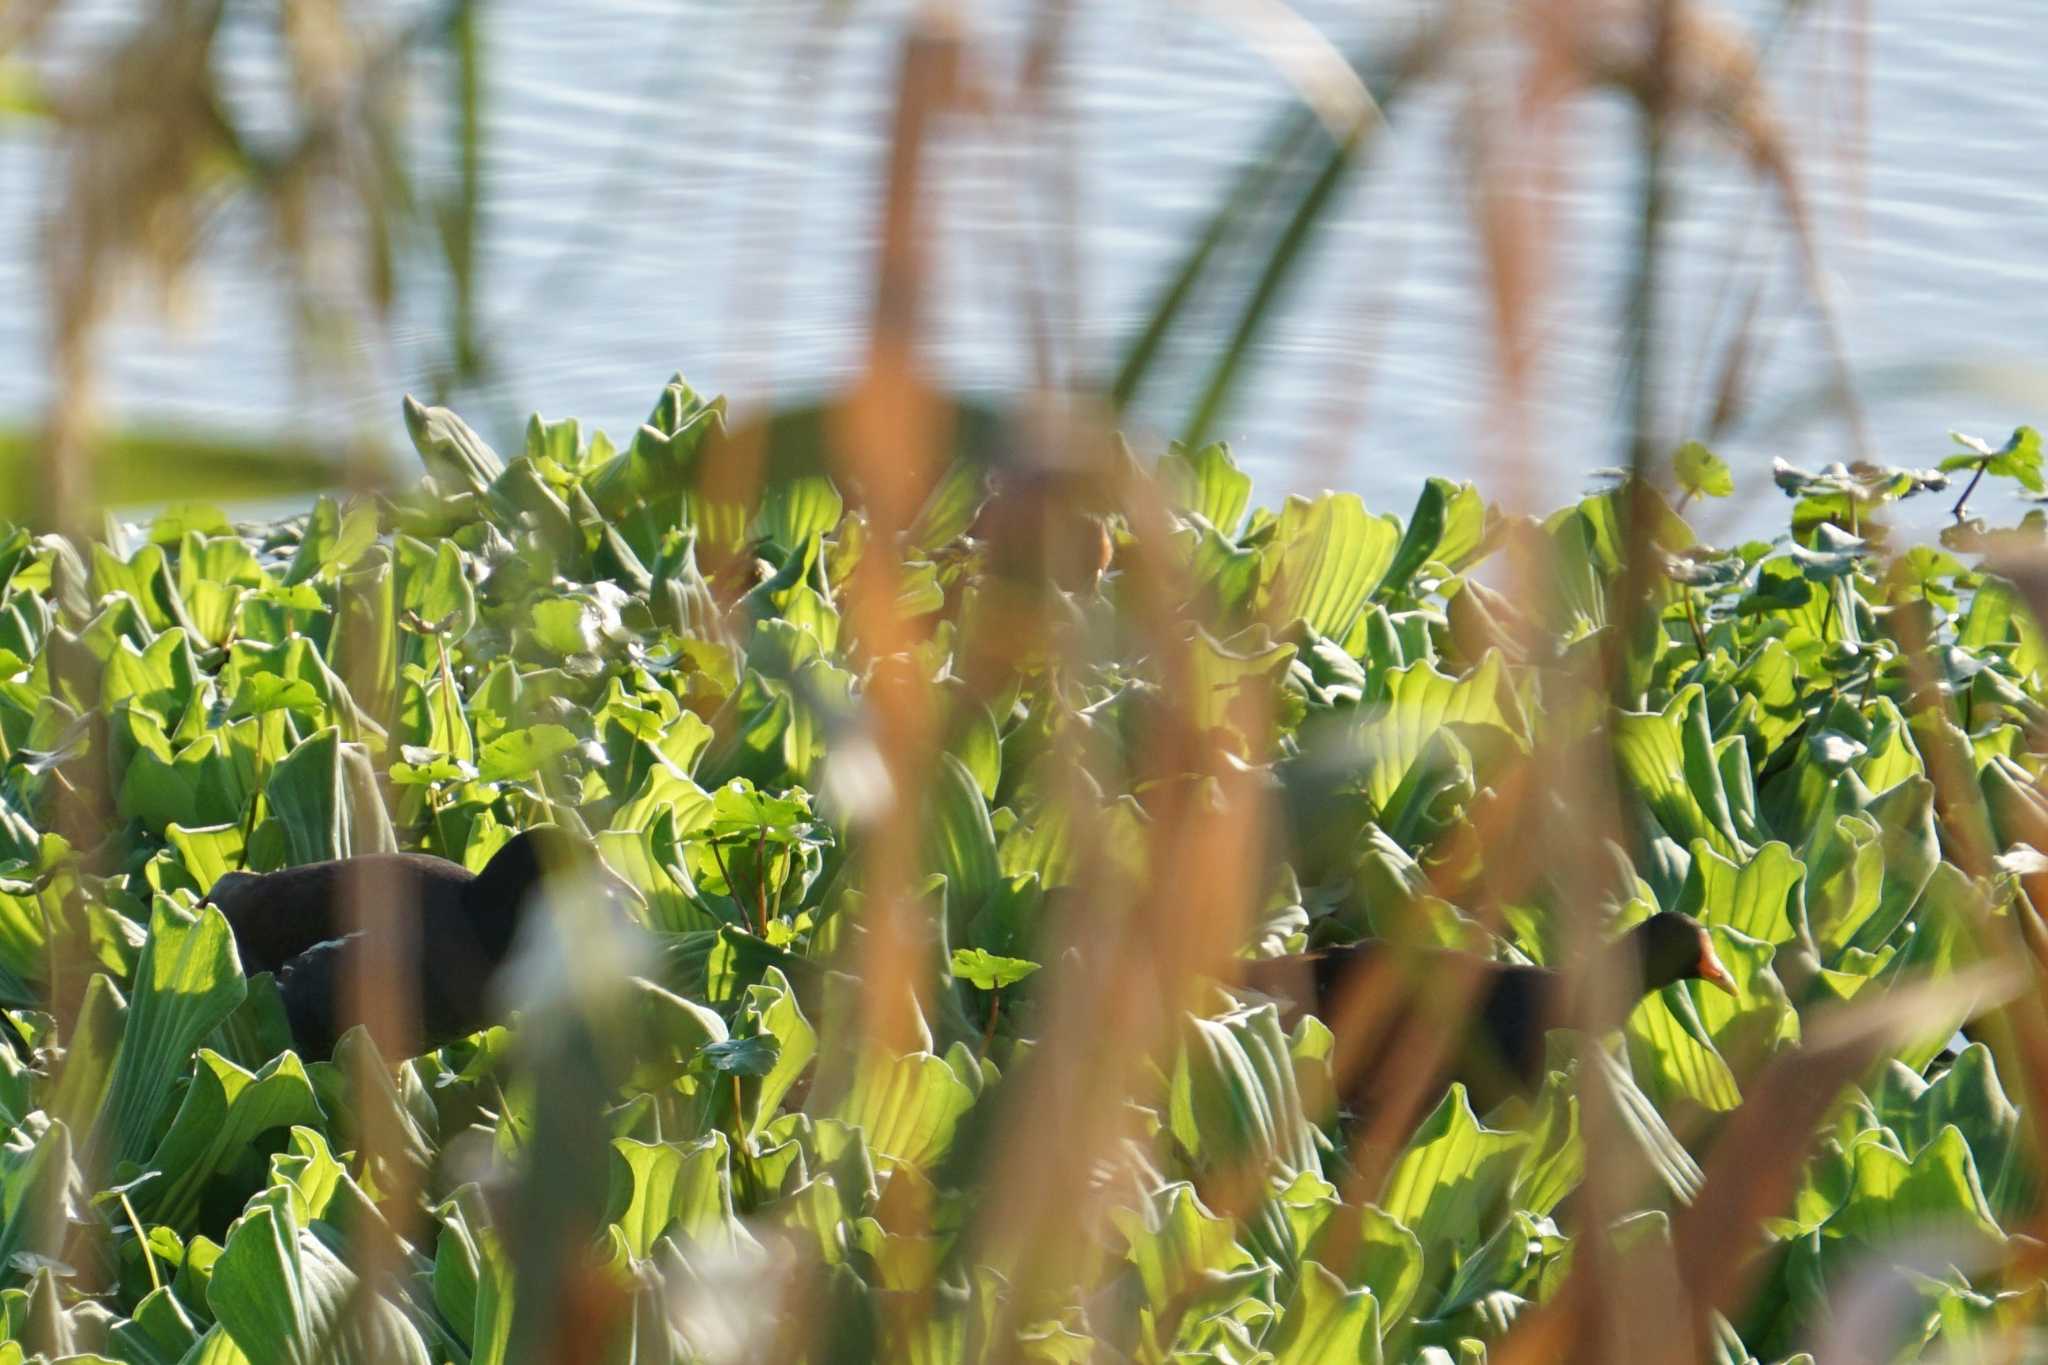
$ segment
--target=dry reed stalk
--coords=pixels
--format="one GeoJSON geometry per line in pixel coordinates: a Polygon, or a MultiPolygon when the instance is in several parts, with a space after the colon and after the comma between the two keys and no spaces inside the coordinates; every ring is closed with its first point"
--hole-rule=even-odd
{"type": "MultiPolygon", "coordinates": [[[[1854,1083],[1887,1049],[1908,1039],[1925,1020],[1942,1018],[1960,1002],[2012,995],[2018,984],[2015,972],[1988,966],[1945,981],[1910,986],[1877,999],[1838,1006],[1819,1018],[1806,1043],[1772,1061],[1752,1084],[1706,1159],[1706,1183],[1691,1205],[1678,1211],[1673,1222],[1674,1273],[1658,1300],[1626,1304],[1639,1361],[1708,1359],[1713,1348],[1709,1313],[1735,1314],[1759,1267],[1763,1220],[1780,1214],[1794,1192],[1823,1119],[1846,1087],[1854,1083]],[[1674,1314],[1685,1324],[1683,1332],[1672,1332],[1674,1314]]],[[[1602,1266],[1575,1257],[1573,1272],[1554,1301],[1517,1326],[1493,1352],[1507,1365],[1528,1365],[1561,1358],[1612,1358],[1583,1355],[1589,1318],[1619,1297],[1602,1266]]],[[[1587,1236],[1579,1242],[1580,1251],[1599,1238],[1587,1236]]]]}
{"type": "MultiPolygon", "coordinates": [[[[994,1333],[996,1359],[1016,1359],[1015,1331],[1025,1314],[1073,1282],[1103,1235],[1109,1191],[1098,1176],[1128,1136],[1127,1099],[1150,1090],[1151,1067],[1166,1065],[1184,1013],[1211,979],[1221,977],[1246,930],[1264,857],[1267,796],[1254,772],[1229,760],[1191,724],[1193,639],[1185,584],[1156,548],[1164,544],[1164,511],[1138,486],[1125,486],[1120,509],[1135,533],[1119,582],[1130,620],[1159,671],[1159,688],[1128,772],[1077,756],[1067,797],[1076,825],[1082,869],[1073,903],[1048,929],[1044,1029],[1028,1062],[1011,1078],[1001,1105],[1008,1121],[984,1170],[986,1197],[964,1242],[977,1264],[993,1265],[1014,1287],[994,1333]],[[1107,790],[1137,793],[1149,817],[1143,836],[1144,882],[1131,886],[1115,871],[1101,822],[1091,816],[1097,798],[1078,777],[1086,766],[1107,790]]],[[[1239,719],[1261,745],[1267,722],[1250,715],[1239,719]]]]}
{"type": "MultiPolygon", "coordinates": [[[[878,662],[906,659],[917,642],[912,625],[896,610],[897,536],[911,524],[950,444],[948,407],[923,376],[917,354],[927,229],[923,219],[926,145],[954,98],[959,36],[940,6],[927,6],[906,34],[891,147],[867,371],[835,416],[834,454],[862,493],[869,518],[869,545],[848,587],[849,619],[869,658],[878,662]]],[[[912,983],[917,998],[927,996],[932,968],[912,894],[921,829],[922,799],[936,754],[929,681],[906,666],[876,667],[868,696],[877,745],[889,772],[889,799],[870,819],[863,855],[870,931],[857,974],[879,992],[862,1021],[866,1044],[899,1053],[913,1048],[923,1026],[902,1013],[898,983],[912,983]]]]}
{"type": "MultiPolygon", "coordinates": [[[[888,780],[873,808],[860,812],[864,936],[854,947],[852,969],[862,983],[855,1026],[857,1046],[822,1055],[816,1085],[827,1090],[843,1085],[863,1053],[895,1056],[918,1050],[926,1036],[922,1007],[939,987],[931,927],[915,890],[926,793],[939,751],[932,682],[908,664],[921,636],[897,609],[900,535],[913,521],[950,445],[951,411],[922,374],[918,354],[928,229],[925,219],[928,146],[957,98],[961,38],[947,6],[923,5],[905,31],[882,207],[882,224],[866,371],[832,414],[831,451],[837,472],[859,492],[868,521],[868,545],[846,589],[847,621],[871,663],[866,713],[888,780]]],[[[823,1324],[808,1323],[798,1330],[806,1352],[820,1345],[812,1333],[823,1324]]],[[[891,1230],[915,1236],[924,1230],[913,1225],[891,1230]]]]}

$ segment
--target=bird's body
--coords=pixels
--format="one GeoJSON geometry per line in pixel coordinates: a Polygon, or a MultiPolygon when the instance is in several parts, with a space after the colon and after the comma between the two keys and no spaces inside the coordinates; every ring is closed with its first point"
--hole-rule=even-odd
{"type": "Polygon", "coordinates": [[[230,874],[217,883],[208,899],[221,909],[231,928],[246,972],[275,971],[318,944],[352,932],[357,918],[350,901],[360,895],[415,910],[423,922],[460,914],[466,889],[477,877],[458,863],[430,855],[394,852],[296,866],[264,874],[230,874]]]}
{"type": "MultiPolygon", "coordinates": [[[[1340,1099],[1352,1110],[1368,1109],[1404,1064],[1428,1065],[1442,1083],[1463,1082],[1482,1111],[1501,1098],[1539,1088],[1546,1071],[1545,1032],[1572,1019],[1566,974],[1546,967],[1496,962],[1448,949],[1408,949],[1369,940],[1323,951],[1245,963],[1244,984],[1282,1003],[1290,1017],[1313,1012],[1330,1027],[1338,1043],[1334,1063],[1340,1099]],[[1420,1063],[1408,1062],[1420,1043],[1431,1044],[1436,1055],[1420,1063]]],[[[1639,925],[1610,947],[1604,968],[1623,974],[1646,994],[1682,979],[1701,979],[1733,992],[1733,983],[1701,925],[1682,914],[1661,914],[1639,925]]]]}
{"type": "Polygon", "coordinates": [[[311,1059],[327,1057],[348,1022],[342,978],[370,957],[371,946],[387,946],[412,980],[391,983],[412,993],[422,1045],[433,1048],[492,1023],[492,980],[509,955],[535,892],[550,868],[565,867],[587,854],[559,831],[540,829],[514,836],[478,874],[445,859],[419,854],[376,854],[300,866],[262,874],[231,874],[218,882],[208,897],[230,923],[245,973],[273,972],[297,1048],[311,1059]]]}

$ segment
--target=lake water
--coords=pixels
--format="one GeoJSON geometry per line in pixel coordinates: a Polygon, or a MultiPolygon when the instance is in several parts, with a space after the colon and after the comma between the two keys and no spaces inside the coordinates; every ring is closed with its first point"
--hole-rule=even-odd
{"type": "MultiPolygon", "coordinates": [[[[670,371],[738,397],[810,393],[846,380],[862,357],[883,145],[904,2],[498,0],[485,6],[487,205],[479,267],[492,382],[457,402],[492,437],[510,442],[528,409],[630,431],[670,371]],[[820,38],[818,14],[844,9],[847,21],[820,38]]],[[[2040,0],[1933,6],[1914,0],[1817,0],[1773,66],[1784,115],[1799,131],[1823,258],[1879,457],[1924,465],[1945,454],[1950,426],[2001,439],[2015,423],[2048,420],[2048,83],[2038,78],[2048,19],[2040,0]],[[1860,155],[1842,134],[1856,61],[1848,21],[1867,10],[1868,139],[1860,155]]],[[[1375,506],[1404,511],[1422,474],[1478,475],[1503,458],[1521,461],[1542,501],[1561,501],[1618,453],[1616,318],[1631,262],[1635,172],[1631,113],[1614,97],[1587,98],[1567,126],[1531,443],[1503,452],[1491,422],[1496,388],[1485,293],[1456,133],[1464,91],[1443,83],[1405,101],[1255,360],[1254,381],[1223,427],[1270,497],[1293,487],[1354,486],[1375,506]]],[[[937,158],[939,238],[930,355],[952,383],[1001,391],[1033,377],[1017,261],[1071,250],[1075,276],[1058,318],[1064,354],[1095,370],[1109,366],[1214,199],[1289,99],[1281,78],[1201,6],[1128,0],[1078,5],[1062,79],[1075,196],[1070,210],[1041,192],[1001,140],[967,130],[937,158]]],[[[334,403],[314,403],[292,353],[288,309],[253,213],[232,206],[220,218],[195,277],[195,313],[169,329],[136,312],[108,334],[108,391],[125,417],[255,431],[367,416],[399,441],[398,401],[446,353],[442,303],[428,290],[405,291],[390,336],[364,352],[364,381],[334,403]]],[[[1670,234],[1681,268],[1670,295],[1681,394],[1697,394],[1696,362],[1731,254],[1769,246],[1771,214],[1724,151],[1691,137],[1670,234]]],[[[0,132],[0,424],[34,420],[47,393],[34,245],[51,205],[53,159],[41,132],[17,121],[0,132]]],[[[1782,247],[1760,322],[1772,341],[1753,420],[1719,446],[1754,496],[1767,499],[1770,456],[1828,460],[1848,454],[1839,423],[1803,419],[1801,400],[1827,384],[1826,351],[1782,247]]],[[[245,17],[223,45],[238,99],[257,125],[279,70],[276,47],[245,17]]],[[[65,4],[51,70],[90,52],[137,12],[132,0],[65,4]]],[[[1410,13],[1310,0],[1298,9],[1348,51],[1401,30],[1410,13]]],[[[1028,7],[1000,2],[972,8],[969,31],[1000,73],[1013,69],[1028,7]]],[[[426,65],[415,85],[422,166],[445,184],[443,73],[426,65]]],[[[1186,388],[1149,404],[1140,416],[1172,426],[1186,388]]],[[[1180,354],[1182,377],[1201,373],[1201,341],[1180,354]]]]}

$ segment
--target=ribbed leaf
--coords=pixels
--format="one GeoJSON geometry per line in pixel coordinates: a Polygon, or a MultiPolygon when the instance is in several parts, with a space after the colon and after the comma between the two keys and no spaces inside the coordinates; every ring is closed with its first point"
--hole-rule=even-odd
{"type": "Polygon", "coordinates": [[[401,406],[408,432],[430,475],[450,490],[484,494],[504,472],[503,462],[461,418],[445,407],[426,407],[407,395],[401,406]]]}
{"type": "Polygon", "coordinates": [[[1454,568],[1479,546],[1484,536],[1485,508],[1475,487],[1434,477],[1427,479],[1394,556],[1373,593],[1384,599],[1405,589],[1415,574],[1433,560],[1454,568]]]}
{"type": "Polygon", "coordinates": [[[1303,618],[1317,634],[1342,640],[1391,563],[1402,532],[1392,519],[1371,516],[1355,494],[1326,494],[1312,501],[1290,496],[1264,551],[1262,607],[1268,619],[1282,623],[1303,618]]]}
{"type": "Polygon", "coordinates": [[[1473,1113],[1464,1086],[1455,1084],[1416,1132],[1392,1168],[1379,1204],[1387,1214],[1412,1230],[1420,1242],[1429,1270],[1425,1281],[1435,1281],[1455,1260],[1480,1246],[1529,1142],[1527,1134],[1483,1128],[1473,1113]]]}
{"type": "Polygon", "coordinates": [[[1234,536],[1248,505],[1253,480],[1239,469],[1226,444],[1217,442],[1191,450],[1176,443],[1159,462],[1159,473],[1168,501],[1178,509],[1199,516],[1226,539],[1234,536]]]}
{"type": "Polygon", "coordinates": [[[138,1194],[136,1202],[150,1220],[184,1229],[197,1212],[205,1185],[226,1161],[241,1157],[259,1136],[274,1129],[323,1123],[325,1117],[300,1058],[289,1052],[274,1059],[259,1072],[249,1072],[211,1050],[201,1048],[193,1077],[170,1128],[144,1165],[159,1175],[138,1194]]]}
{"type": "Polygon", "coordinates": [[[1703,838],[1692,841],[1692,861],[1676,908],[1709,924],[1721,924],[1765,943],[1777,944],[1805,937],[1805,913],[1802,893],[1806,868],[1785,843],[1774,841],[1762,845],[1748,861],[1738,864],[1718,852],[1710,841],[1703,838]]]}
{"type": "Polygon", "coordinates": [[[2039,1203],[2039,1165],[2028,1132],[2000,1083],[1990,1049],[1973,1042],[1932,1085],[1899,1063],[1891,1063],[1883,1083],[1872,1095],[1874,1110],[1911,1159],[1949,1128],[1960,1132],[1968,1145],[1989,1207],[2002,1221],[2031,1213],[2039,1203]]]}
{"type": "Polygon", "coordinates": [[[1949,1124],[1910,1161],[1878,1140],[1861,1142],[1852,1150],[1848,1198],[1822,1228],[1824,1236],[1847,1236],[1873,1247],[1895,1245],[1936,1228],[1966,1226],[2002,1242],[2003,1235],[1987,1204],[1970,1150],[1960,1130],[1949,1124]]]}
{"type": "Polygon", "coordinates": [[[1188,712],[1191,722],[1204,731],[1229,730],[1237,732],[1240,747],[1252,732],[1264,728],[1278,706],[1279,686],[1296,654],[1295,645],[1273,643],[1263,628],[1250,629],[1221,643],[1198,627],[1190,652],[1188,712]]]}
{"type": "Polygon", "coordinates": [[[428,1351],[415,1329],[390,1302],[374,1297],[366,1307],[357,1300],[358,1276],[322,1242],[300,1228],[289,1207],[265,1203],[254,1208],[231,1229],[222,1254],[213,1269],[207,1300],[216,1320],[251,1361],[289,1365],[428,1365],[428,1351]]]}
{"type": "Polygon", "coordinates": [[[1351,1289],[1321,1265],[1311,1261],[1305,1265],[1294,1294],[1280,1316],[1276,1332],[1268,1346],[1276,1365],[1376,1365],[1380,1360],[1380,1308],[1369,1288],[1351,1289]]]}
{"type": "Polygon", "coordinates": [[[775,1065],[750,1085],[753,1114],[748,1126],[748,1133],[758,1135],[775,1117],[782,1101],[817,1052],[817,1034],[801,1009],[784,973],[772,966],[766,970],[760,983],[747,987],[740,1015],[741,1025],[752,1029],[756,1035],[775,1039],[777,1046],[775,1065]]]}
{"type": "Polygon", "coordinates": [[[1218,1019],[1190,1018],[1170,1090],[1170,1128],[1201,1170],[1265,1173],[1286,1183],[1299,1174],[1320,1171],[1314,1129],[1303,1111],[1288,1042],[1272,1005],[1234,1011],[1218,1019]]]}
{"type": "Polygon", "coordinates": [[[221,911],[209,905],[192,914],[161,895],[155,898],[149,934],[135,972],[119,1056],[96,1137],[114,1161],[139,1161],[153,1140],[157,1122],[199,1042],[224,1021],[246,995],[246,985],[237,965],[232,933],[221,911]]]}
{"type": "Polygon", "coordinates": [[[62,1252],[64,1200],[76,1177],[70,1131],[67,1126],[37,1113],[8,1134],[0,1146],[0,1266],[9,1266],[14,1255],[26,1252],[54,1258],[62,1252]]]}
{"type": "Polygon", "coordinates": [[[1156,1312],[1165,1311],[1200,1281],[1250,1268],[1254,1260],[1236,1241],[1230,1223],[1205,1209],[1191,1185],[1176,1183],[1161,1190],[1141,1209],[1113,1208],[1110,1217],[1129,1244],[1127,1255],[1136,1268],[1149,1306],[1156,1312]]]}
{"type": "Polygon", "coordinates": [[[974,1102],[974,1093],[958,1079],[944,1059],[925,1051],[891,1059],[870,1050],[857,1065],[849,1092],[830,1110],[832,1116],[864,1132],[868,1146],[877,1154],[914,1167],[927,1166],[948,1148],[956,1125],[974,1102]]]}
{"type": "Polygon", "coordinates": [[[396,851],[397,840],[365,748],[342,741],[339,730],[330,726],[299,746],[274,769],[264,790],[272,812],[283,827],[289,863],[302,864],[369,853],[396,851]]]}
{"type": "Polygon", "coordinates": [[[928,866],[947,878],[949,904],[965,915],[977,908],[1003,874],[987,802],[975,777],[956,756],[942,753],[929,792],[929,818],[925,824],[928,866]]]}
{"type": "Polygon", "coordinates": [[[1704,1185],[1705,1177],[1696,1161],[1671,1131],[1663,1117],[1625,1069],[1608,1056],[1604,1049],[1594,1048],[1586,1053],[1593,1063],[1602,1068],[1621,1128],[1638,1146],[1653,1171],[1677,1199],[1690,1203],[1704,1185]]]}
{"type": "Polygon", "coordinates": [[[1729,1112],[1742,1102],[1734,1076],[1698,1020],[1689,998],[1677,998],[1675,988],[1647,996],[1631,1013],[1626,1024],[1634,1075],[1650,1096],[1667,1107],[1672,1100],[1683,1097],[1713,1112],[1729,1112]]]}
{"type": "Polygon", "coordinates": [[[674,1232],[686,1242],[732,1246],[746,1237],[734,1216],[730,1183],[729,1146],[725,1133],[713,1132],[694,1144],[646,1143],[620,1138],[612,1144],[629,1172],[629,1205],[617,1225],[633,1255],[643,1259],[651,1255],[657,1239],[674,1232]]]}
{"type": "Polygon", "coordinates": [[[1380,810],[1385,810],[1423,753],[1450,722],[1506,728],[1508,721],[1498,698],[1504,675],[1504,662],[1498,653],[1489,652],[1465,678],[1453,679],[1425,660],[1387,674],[1385,701],[1369,710],[1361,732],[1366,790],[1380,810]]]}
{"type": "Polygon", "coordinates": [[[1746,861],[1751,853],[1737,836],[1708,731],[1704,693],[1695,685],[1680,690],[1661,713],[1619,712],[1614,719],[1615,748],[1623,768],[1665,831],[1684,845],[1701,838],[1726,858],[1746,861]]]}

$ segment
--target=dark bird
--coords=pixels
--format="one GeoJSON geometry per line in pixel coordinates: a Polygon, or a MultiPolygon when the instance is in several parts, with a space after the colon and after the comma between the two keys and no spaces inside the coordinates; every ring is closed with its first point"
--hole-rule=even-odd
{"type": "MultiPolygon", "coordinates": [[[[232,873],[220,879],[207,897],[229,921],[245,973],[273,972],[298,1051],[309,1059],[327,1058],[347,1024],[343,979],[366,954],[361,919],[351,912],[359,897],[370,918],[405,936],[403,952],[411,959],[421,1047],[431,1049],[494,1023],[491,981],[512,951],[537,889],[549,875],[596,867],[595,853],[587,844],[559,829],[544,826],[518,834],[499,850],[479,874],[443,858],[413,853],[376,854],[299,866],[262,874],[232,873]]],[[[620,885],[606,876],[601,879],[616,900],[620,885]]]]}
{"type": "MultiPolygon", "coordinates": [[[[1438,1068],[1442,1083],[1464,1082],[1479,1113],[1512,1094],[1538,1089],[1545,1074],[1545,1030],[1570,1021],[1569,976],[1551,968],[1496,962],[1448,949],[1405,949],[1383,941],[1368,940],[1322,951],[1244,963],[1243,984],[1282,1003],[1288,1019],[1312,1011],[1330,1027],[1338,1042],[1334,1063],[1340,1098],[1352,1111],[1366,1110],[1404,1060],[1394,1053],[1412,1016],[1421,1015],[1453,1032],[1438,1068]]],[[[1704,980],[1733,995],[1738,991],[1703,925],[1682,913],[1656,913],[1606,946],[1592,969],[1622,982],[1639,983],[1643,995],[1683,980],[1704,980]]]]}

